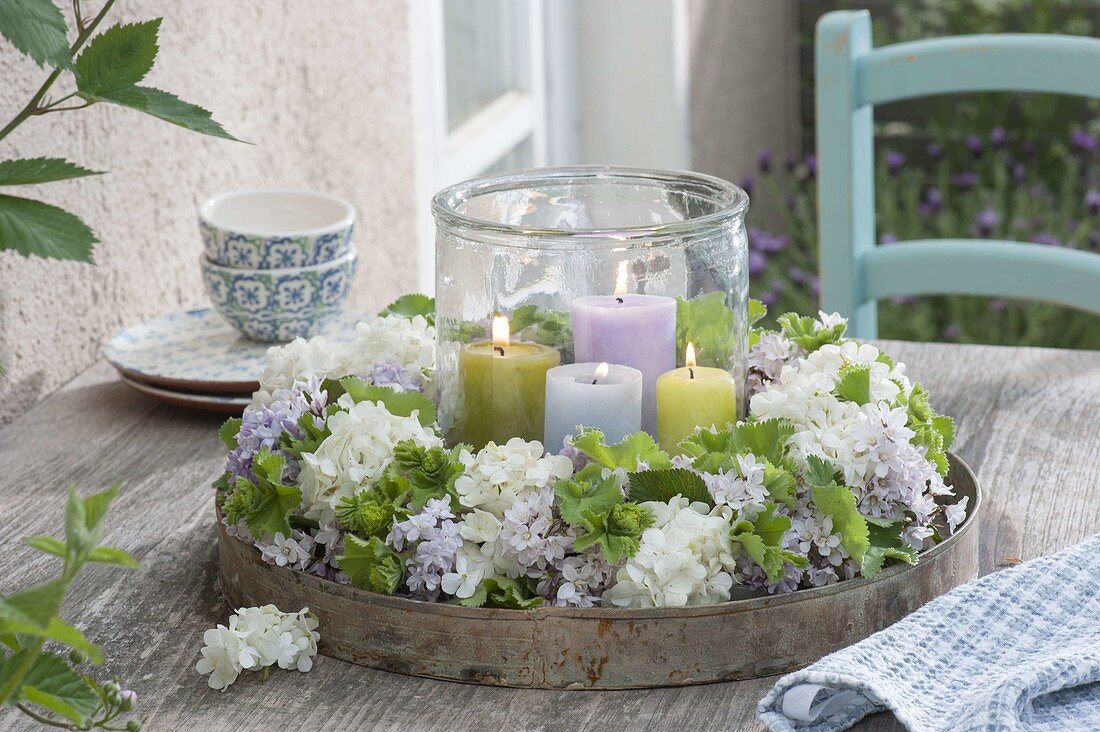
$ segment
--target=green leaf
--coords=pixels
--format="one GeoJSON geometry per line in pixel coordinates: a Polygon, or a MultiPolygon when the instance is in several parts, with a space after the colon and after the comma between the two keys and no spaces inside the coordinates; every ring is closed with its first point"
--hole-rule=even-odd
{"type": "Polygon", "coordinates": [[[518,340],[526,340],[557,348],[565,348],[572,345],[571,320],[569,314],[557,311],[543,310],[532,304],[517,307],[512,314],[510,324],[513,333],[518,340]]]}
{"type": "Polygon", "coordinates": [[[372,536],[366,541],[353,534],[346,534],[345,539],[345,553],[336,557],[338,567],[348,575],[353,586],[384,594],[394,594],[403,578],[403,564],[399,556],[379,538],[372,536]]]}
{"type": "Polygon", "coordinates": [[[253,459],[253,471],[257,478],[255,484],[245,478],[237,478],[238,485],[243,483],[252,488],[251,501],[244,511],[244,517],[251,535],[257,540],[280,533],[287,537],[292,534],[288,516],[301,505],[301,490],[297,487],[284,485],[282,479],[285,461],[282,455],[262,449],[253,459]]]}
{"type": "Polygon", "coordinates": [[[379,316],[398,315],[408,318],[412,318],[418,315],[424,316],[430,325],[435,325],[435,302],[434,298],[418,293],[410,293],[400,297],[379,312],[379,316]]]}
{"type": "Polygon", "coordinates": [[[762,301],[750,298],[748,302],[748,323],[750,327],[754,325],[761,320],[767,315],[767,307],[762,301]]]}
{"type": "Polygon", "coordinates": [[[769,461],[765,461],[765,466],[763,482],[771,498],[778,503],[782,503],[793,509],[797,502],[796,487],[797,483],[794,475],[791,471],[784,467],[774,465],[769,461]]]}
{"type": "Polygon", "coordinates": [[[846,323],[841,323],[829,328],[818,328],[813,317],[805,316],[800,316],[795,313],[787,313],[780,316],[777,320],[785,335],[809,353],[816,351],[823,345],[839,343],[843,337],[846,329],[846,323]]]}
{"type": "Polygon", "coordinates": [[[129,89],[142,80],[151,70],[158,51],[158,34],[161,18],[149,21],[125,24],[116,24],[93,38],[77,58],[74,70],[77,88],[80,92],[93,96],[108,96],[117,91],[129,89]]]}
{"type": "Polygon", "coordinates": [[[564,479],[557,482],[554,489],[559,510],[563,519],[570,525],[591,527],[586,524],[585,513],[605,514],[624,500],[614,474],[606,478],[589,481],[575,479],[564,479]]]}
{"type": "Polygon", "coordinates": [[[602,431],[590,428],[584,428],[571,440],[574,447],[602,466],[614,470],[620,468],[633,472],[639,469],[639,463],[643,463],[646,469],[663,469],[671,467],[671,460],[651,436],[644,432],[639,432],[629,435],[615,445],[605,445],[602,431]]]}
{"type": "Polygon", "coordinates": [[[67,545],[62,541],[53,537],[43,535],[39,536],[24,538],[24,543],[45,553],[64,558],[67,556],[67,545]]]}
{"type": "Polygon", "coordinates": [[[671,468],[667,469],[643,471],[631,474],[629,480],[629,496],[632,501],[639,502],[653,501],[666,503],[674,497],[680,495],[692,502],[703,502],[713,507],[714,502],[703,480],[697,473],[681,468],[671,468]]]}
{"type": "Polygon", "coordinates": [[[870,366],[866,364],[849,364],[842,367],[839,372],[835,392],[838,398],[862,405],[870,403],[872,399],[870,392],[870,366]]]}
{"type": "Polygon", "coordinates": [[[415,415],[422,426],[429,427],[436,422],[435,405],[420,392],[412,391],[399,392],[390,387],[370,385],[356,377],[346,377],[339,380],[340,384],[356,403],[364,401],[378,402],[395,416],[407,417],[415,415]]]}
{"type": "Polygon", "coordinates": [[[457,604],[466,607],[479,607],[513,609],[527,609],[541,605],[543,601],[541,597],[526,597],[520,585],[516,580],[500,577],[487,577],[481,581],[471,597],[456,600],[457,604]]]}
{"type": "Polygon", "coordinates": [[[3,610],[0,608],[0,636],[32,637],[55,641],[64,645],[84,652],[94,664],[100,664],[103,660],[101,649],[86,639],[80,631],[57,617],[52,618],[50,622],[43,628],[33,623],[3,617],[3,610]]]}
{"type": "Polygon", "coordinates": [[[900,521],[894,522],[874,522],[869,527],[869,538],[870,544],[861,561],[861,574],[869,579],[873,579],[881,570],[888,559],[897,559],[912,565],[917,563],[917,552],[902,540],[901,534],[904,524],[900,521]]]}
{"type": "Polygon", "coordinates": [[[103,174],[103,171],[98,171],[87,169],[59,158],[50,158],[41,157],[37,158],[0,161],[0,186],[7,185],[23,185],[44,183],[103,174]]]}
{"type": "Polygon", "coordinates": [[[829,485],[835,483],[837,472],[835,467],[828,461],[816,455],[809,455],[807,458],[807,468],[803,476],[806,483],[811,486],[820,486],[829,485]]]}
{"type": "Polygon", "coordinates": [[[237,435],[239,434],[243,419],[235,417],[226,420],[220,428],[218,435],[223,444],[230,450],[237,448],[237,435]]]}
{"type": "Polygon", "coordinates": [[[938,415],[931,420],[932,427],[942,436],[942,450],[946,451],[950,449],[954,441],[955,428],[953,419],[948,416],[938,415]]]}
{"type": "Polygon", "coordinates": [[[93,494],[84,499],[85,527],[97,544],[102,534],[102,527],[109,505],[119,493],[120,483],[116,483],[109,488],[101,492],[93,494]]]}
{"type": "Polygon", "coordinates": [[[58,207],[30,199],[4,195],[0,195],[0,250],[14,250],[25,256],[35,255],[46,258],[92,262],[92,247],[98,240],[90,228],[74,215],[58,207]]]}
{"type": "Polygon", "coordinates": [[[127,551],[114,547],[96,547],[88,556],[88,561],[96,563],[115,565],[127,568],[136,569],[139,565],[137,561],[127,551]]]}
{"type": "Polygon", "coordinates": [[[828,485],[816,485],[811,488],[813,500],[819,511],[831,517],[834,531],[841,535],[841,543],[857,563],[861,563],[869,545],[869,533],[868,524],[864,517],[859,513],[854,495],[850,489],[834,482],[828,485]]]}
{"type": "Polygon", "coordinates": [[[62,13],[51,0],[3,0],[0,4],[0,33],[18,50],[33,59],[40,67],[46,64],[59,68],[72,68],[72,60],[67,38],[67,27],[62,13]]]}
{"type": "Polygon", "coordinates": [[[87,101],[112,103],[137,110],[192,131],[211,136],[239,142],[240,140],[227,132],[220,124],[213,120],[210,112],[197,105],[185,102],[174,95],[155,88],[139,86],[134,86],[98,95],[82,92],[78,94],[87,101]]]}
{"type": "Polygon", "coordinates": [[[44,652],[39,655],[31,669],[24,678],[21,696],[26,700],[63,716],[78,724],[97,711],[100,705],[100,698],[83,677],[73,669],[69,665],[60,655],[44,652]]]}
{"type": "MultiPolygon", "coordinates": [[[[710,430],[701,430],[681,443],[681,448],[687,454],[697,458],[712,453],[727,456],[742,455],[750,453],[755,457],[779,466],[786,462],[787,442],[796,430],[794,426],[789,420],[771,419],[755,422],[742,422],[732,427],[716,431],[710,430]]],[[[726,470],[735,463],[731,460],[718,460],[726,470]]],[[[705,463],[705,469],[715,468],[714,460],[705,463]]]]}
{"type": "Polygon", "coordinates": [[[19,632],[6,625],[7,621],[22,625],[28,625],[45,630],[60,609],[67,587],[66,580],[58,578],[0,599],[0,632],[19,632]]]}
{"type": "Polygon", "coordinates": [[[692,343],[695,348],[699,364],[727,368],[735,348],[734,331],[734,312],[726,305],[726,294],[720,290],[697,296],[690,300],[677,298],[677,348],[678,358],[682,358],[688,343],[692,343]]]}
{"type": "Polygon", "coordinates": [[[738,544],[753,561],[764,570],[768,583],[777,583],[783,579],[787,563],[802,568],[808,565],[806,557],[782,549],[783,537],[790,528],[792,522],[788,516],[775,514],[776,504],[768,504],[763,512],[753,521],[741,521],[730,530],[730,540],[738,544]]]}

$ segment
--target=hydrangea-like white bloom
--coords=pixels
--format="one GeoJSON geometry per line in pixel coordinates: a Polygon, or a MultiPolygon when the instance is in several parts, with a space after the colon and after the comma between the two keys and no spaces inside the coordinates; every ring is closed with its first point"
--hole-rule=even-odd
{"type": "Polygon", "coordinates": [[[753,345],[749,352],[748,367],[748,376],[749,396],[761,391],[767,384],[779,378],[784,367],[805,353],[800,347],[781,333],[762,333],[757,343],[753,345]]]}
{"type": "Polygon", "coordinates": [[[763,511],[769,499],[769,495],[764,485],[765,464],[758,462],[752,453],[736,456],[738,468],[716,474],[702,473],[703,479],[716,504],[728,506],[739,513],[740,518],[752,520],[763,511]]]}
{"type": "Polygon", "coordinates": [[[242,608],[229,618],[229,626],[219,625],[204,634],[204,646],[201,651],[201,658],[196,665],[196,672],[209,675],[208,686],[223,691],[234,682],[242,670],[259,670],[276,664],[282,669],[295,669],[307,673],[312,667],[320,635],[316,632],[317,620],[304,608],[296,613],[284,613],[272,604],[261,607],[242,608]]]}
{"type": "Polygon", "coordinates": [[[528,442],[516,437],[499,446],[492,442],[488,443],[476,456],[465,450],[459,455],[466,471],[456,480],[455,489],[463,506],[482,509],[503,520],[505,511],[518,501],[527,493],[549,485],[572,474],[573,466],[570,458],[559,455],[544,455],[543,445],[537,441],[528,442]]]}
{"type": "Polygon", "coordinates": [[[393,415],[380,403],[366,401],[354,404],[346,393],[338,402],[344,409],[328,417],[327,422],[331,434],[323,440],[314,453],[302,454],[300,479],[306,518],[315,519],[323,523],[333,523],[335,515],[334,508],[341,498],[349,497],[378,478],[393,459],[393,449],[398,442],[411,439],[418,445],[429,448],[442,445],[441,437],[421,425],[415,414],[405,417],[393,415]]]}
{"type": "Polygon", "coordinates": [[[348,375],[343,371],[347,357],[347,345],[330,342],[325,336],[316,336],[308,340],[299,337],[286,345],[269,348],[265,355],[265,365],[259,379],[260,389],[253,396],[253,408],[292,397],[292,390],[296,382],[318,382],[327,377],[348,375]]]}
{"type": "Polygon", "coordinates": [[[723,505],[712,509],[704,503],[691,503],[685,498],[678,496],[667,503],[649,502],[641,504],[652,511],[656,518],[655,525],[642,534],[639,551],[616,573],[616,584],[603,593],[603,600],[618,606],[645,607],[681,606],[729,601],[733,579],[731,572],[735,564],[729,536],[731,510],[723,505]]]}
{"type": "Polygon", "coordinates": [[[410,318],[398,315],[388,315],[357,324],[357,337],[348,352],[348,358],[345,364],[346,373],[367,374],[373,372],[376,363],[399,364],[406,369],[429,375],[435,368],[435,328],[429,325],[426,319],[420,315],[410,318]]]}

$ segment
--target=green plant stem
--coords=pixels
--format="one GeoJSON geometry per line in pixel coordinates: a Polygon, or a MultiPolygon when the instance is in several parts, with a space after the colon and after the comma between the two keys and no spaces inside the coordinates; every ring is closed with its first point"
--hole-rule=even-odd
{"type": "Polygon", "coordinates": [[[22,712],[28,716],[42,724],[55,727],[67,729],[71,729],[71,725],[66,722],[61,722],[39,714],[30,708],[23,704],[16,704],[16,707],[22,712]]]}
{"type": "MultiPolygon", "coordinates": [[[[47,92],[61,74],[62,69],[56,67],[28,103],[0,132],[0,141],[17,127],[32,116],[40,114],[42,110],[38,106],[47,92]]],[[[100,11],[88,25],[80,28],[76,39],[70,49],[71,55],[75,57],[76,53],[90,37],[116,0],[106,0],[100,11]]],[[[64,109],[74,109],[78,107],[64,109]]],[[[59,109],[55,111],[63,111],[59,109]]]]}

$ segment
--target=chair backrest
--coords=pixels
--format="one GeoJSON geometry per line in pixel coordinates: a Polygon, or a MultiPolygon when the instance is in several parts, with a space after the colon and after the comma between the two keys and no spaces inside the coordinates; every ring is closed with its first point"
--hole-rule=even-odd
{"type": "Polygon", "coordinates": [[[873,50],[870,16],[867,11],[838,11],[824,15],[817,23],[815,48],[818,181],[818,219],[822,308],[849,316],[851,333],[860,339],[877,337],[876,300],[890,295],[965,294],[1044,300],[1100,313],[1100,255],[1065,248],[978,239],[917,240],[884,247],[875,244],[873,105],[935,94],[976,91],[1048,92],[1100,98],[1100,39],[1056,35],[1020,34],[962,36],[903,43],[873,50]]]}

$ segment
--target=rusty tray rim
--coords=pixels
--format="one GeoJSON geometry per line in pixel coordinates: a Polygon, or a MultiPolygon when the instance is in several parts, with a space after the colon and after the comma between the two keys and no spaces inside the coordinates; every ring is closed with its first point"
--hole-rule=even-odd
{"type": "MultiPolygon", "coordinates": [[[[752,611],[781,605],[812,601],[835,594],[842,594],[919,569],[927,561],[948,551],[976,525],[982,500],[982,491],[976,476],[968,464],[952,452],[947,452],[951,474],[960,471],[967,476],[974,489],[965,519],[951,536],[931,549],[921,553],[917,565],[899,564],[882,571],[874,579],[860,578],[783,594],[693,606],[650,608],[583,608],[543,606],[525,610],[492,608],[469,608],[455,604],[424,601],[392,595],[386,595],[327,580],[298,570],[264,563],[265,568],[274,575],[318,591],[378,606],[431,615],[478,619],[509,620],[534,620],[551,617],[596,621],[603,620],[638,620],[700,617],[752,611]]],[[[215,507],[219,539],[232,542],[257,563],[261,562],[259,550],[227,534],[219,510],[215,507]]],[[[223,559],[219,551],[219,566],[223,559]]]]}

